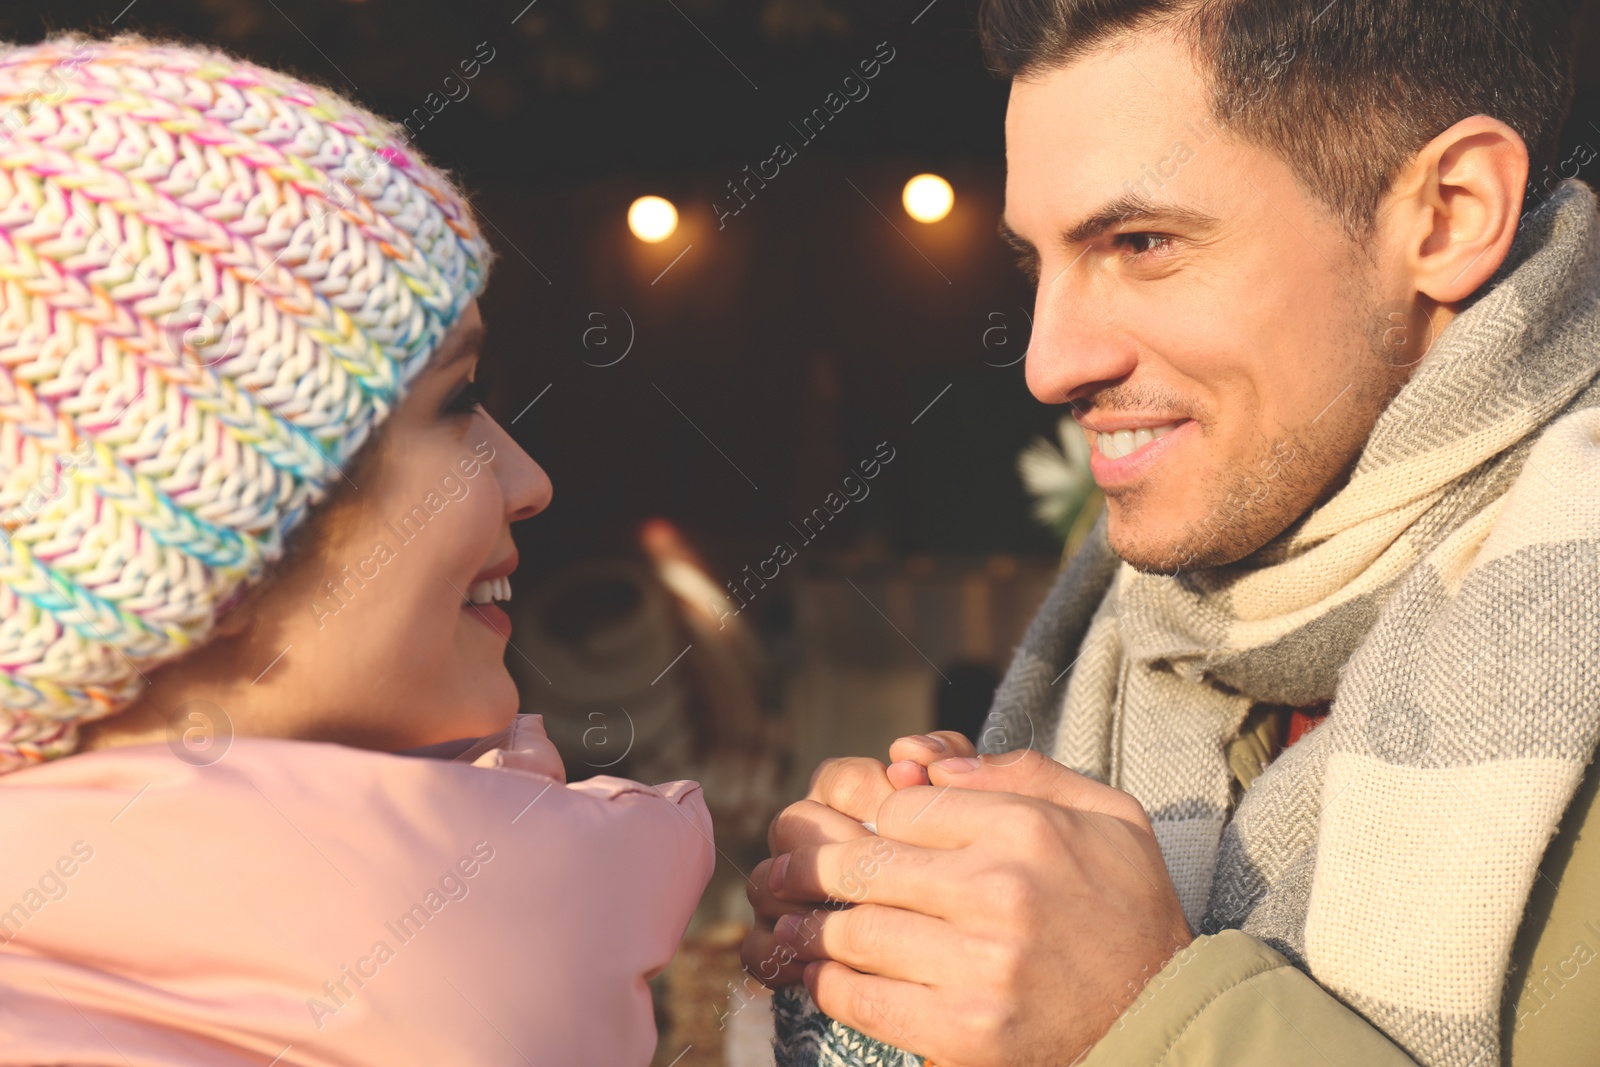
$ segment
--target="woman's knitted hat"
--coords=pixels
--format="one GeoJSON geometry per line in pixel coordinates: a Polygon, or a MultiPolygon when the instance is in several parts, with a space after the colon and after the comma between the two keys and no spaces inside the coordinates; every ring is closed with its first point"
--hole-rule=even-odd
{"type": "Polygon", "coordinates": [[[462,196],[408,144],[396,126],[323,89],[213,51],[121,38],[109,41],[71,37],[0,51],[0,771],[73,751],[78,723],[114,713],[138,695],[144,672],[204,641],[221,609],[282,555],[286,537],[342,477],[341,468],[390,412],[484,281],[491,255],[462,196]]]}

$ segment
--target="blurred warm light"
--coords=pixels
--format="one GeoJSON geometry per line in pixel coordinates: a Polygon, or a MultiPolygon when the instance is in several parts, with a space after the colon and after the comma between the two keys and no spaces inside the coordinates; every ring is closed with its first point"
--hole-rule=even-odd
{"type": "Polygon", "coordinates": [[[634,236],[645,242],[656,243],[666,239],[677,229],[678,213],[674,205],[664,198],[652,195],[638,198],[631,205],[628,212],[628,225],[634,236]]]}
{"type": "Polygon", "coordinates": [[[953,206],[954,196],[952,187],[945,179],[935,174],[925,173],[916,176],[909,180],[903,190],[903,204],[908,214],[917,221],[925,223],[934,223],[946,218],[953,206]]]}

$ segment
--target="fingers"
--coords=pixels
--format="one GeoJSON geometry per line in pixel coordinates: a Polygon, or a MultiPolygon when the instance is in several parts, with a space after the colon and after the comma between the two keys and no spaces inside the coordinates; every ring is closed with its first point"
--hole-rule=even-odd
{"type": "Polygon", "coordinates": [[[967,880],[963,868],[964,855],[954,851],[924,849],[879,837],[864,840],[803,848],[775,859],[769,874],[769,885],[777,899],[800,903],[823,900],[855,904],[869,902],[904,908],[945,919],[960,911],[962,894],[967,880]]]}
{"type": "Polygon", "coordinates": [[[856,970],[907,981],[934,984],[947,977],[957,950],[950,945],[956,935],[953,927],[944,921],[901,909],[873,904],[866,904],[835,911],[818,909],[810,913],[786,916],[778,921],[773,935],[777,944],[789,947],[800,962],[834,959],[856,970]]]}
{"type": "Polygon", "coordinates": [[[834,809],[860,822],[875,820],[881,802],[894,792],[882,763],[868,758],[843,758],[824,761],[814,774],[807,799],[834,809]]]}
{"type": "Polygon", "coordinates": [[[1035,842],[1044,836],[1048,826],[1062,817],[1059,807],[1036,798],[1012,793],[980,791],[938,785],[909,788],[898,792],[881,807],[877,826],[882,837],[917,848],[942,852],[965,849],[981,841],[1025,838],[1035,842]]]}
{"type": "Polygon", "coordinates": [[[964,735],[956,731],[938,731],[925,735],[913,735],[897,739],[889,748],[890,762],[911,761],[924,766],[938,759],[973,756],[977,753],[972,742],[964,735]]]}
{"type": "MultiPolygon", "coordinates": [[[[769,849],[774,856],[782,856],[798,849],[873,837],[871,833],[857,821],[814,801],[802,800],[784,809],[771,823],[768,835],[769,849]]],[[[769,883],[772,864],[770,859],[758,864],[746,885],[747,896],[758,917],[771,921],[782,915],[802,908],[805,904],[821,902],[821,896],[812,901],[784,900],[774,896],[769,883]]]]}
{"type": "Polygon", "coordinates": [[[935,992],[925,986],[858,972],[842,964],[830,961],[807,965],[804,981],[813,999],[824,1014],[886,1044],[914,1052],[919,1051],[913,1033],[925,1033],[938,1025],[936,1021],[945,1017],[935,992]]]}
{"type": "Polygon", "coordinates": [[[898,739],[891,745],[889,753],[891,762],[885,773],[890,783],[896,790],[929,783],[926,767],[935,760],[954,757],[972,756],[975,752],[972,743],[965,735],[955,731],[939,731],[931,734],[906,736],[898,739]]]}
{"type": "Polygon", "coordinates": [[[886,775],[891,785],[897,790],[917,785],[929,784],[927,773],[924,765],[911,760],[902,760],[890,764],[886,770],[886,775]]]}
{"type": "MultiPolygon", "coordinates": [[[[768,832],[769,848],[774,855],[785,855],[797,849],[873,837],[858,821],[814,801],[802,800],[786,808],[773,820],[768,832]]],[[[746,885],[746,895],[760,923],[764,922],[770,932],[771,923],[782,915],[806,910],[807,905],[819,901],[798,901],[781,899],[774,894],[770,886],[770,872],[774,862],[769,859],[757,865],[746,885]]],[[[791,984],[800,980],[797,967],[784,984],[791,984]]]]}
{"type": "Polygon", "coordinates": [[[770,874],[774,860],[768,859],[757,865],[746,883],[746,895],[759,921],[764,922],[770,927],[779,917],[794,912],[805,911],[812,902],[797,902],[781,899],[774,894],[770,886],[770,874]]]}
{"type": "Polygon", "coordinates": [[[1061,807],[1079,811],[1109,815],[1148,828],[1148,818],[1139,802],[1129,794],[1088,778],[1032,750],[1021,750],[1004,754],[942,760],[932,763],[928,769],[930,784],[968,790],[1012,793],[1044,800],[1061,807]]]}
{"type": "Polygon", "coordinates": [[[797,801],[784,809],[769,823],[768,842],[770,854],[776,856],[804,846],[840,842],[871,836],[870,832],[859,821],[814,800],[797,801]]]}
{"type": "Polygon", "coordinates": [[[798,960],[795,948],[776,939],[771,924],[758,922],[745,938],[741,950],[741,960],[746,970],[769,988],[776,989],[801,982],[805,963],[798,960]]]}

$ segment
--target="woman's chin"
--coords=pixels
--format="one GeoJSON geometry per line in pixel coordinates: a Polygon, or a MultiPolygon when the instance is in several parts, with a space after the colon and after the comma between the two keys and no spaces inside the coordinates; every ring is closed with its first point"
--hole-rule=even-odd
{"type": "Polygon", "coordinates": [[[492,734],[508,727],[520,711],[520,699],[515,686],[507,673],[504,679],[504,693],[498,693],[479,702],[472,709],[465,709],[458,715],[452,716],[448,723],[455,729],[443,740],[492,734]]]}

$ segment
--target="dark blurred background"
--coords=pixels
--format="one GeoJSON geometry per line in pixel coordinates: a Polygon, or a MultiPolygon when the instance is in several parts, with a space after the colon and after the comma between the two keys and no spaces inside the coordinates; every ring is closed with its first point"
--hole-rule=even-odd
{"type": "MultiPolygon", "coordinates": [[[[27,43],[57,29],[136,32],[207,42],[335,88],[405,124],[421,149],[465,184],[500,255],[483,305],[491,334],[482,370],[496,382],[489,408],[553,477],[555,505],[519,530],[510,665],[529,711],[544,713],[575,777],[598,773],[701,778],[718,820],[719,876],[663,1001],[663,1063],[695,1042],[690,1064],[741,1061],[740,1012],[719,985],[741,918],[743,876],[764,854],[764,824],[826,754],[879,754],[892,737],[944,724],[972,731],[1028,618],[1047,588],[1072,523],[1095,507],[1064,459],[1054,476],[1067,501],[1050,526],[1034,517],[1017,457],[1037,437],[1055,441],[1060,413],[1032,401],[1022,379],[1032,295],[994,231],[1002,205],[1005,86],[982,69],[971,0],[164,0],[5,0],[0,38],[27,43]],[[901,205],[907,179],[929,171],[955,191],[947,218],[919,223],[901,205]],[[670,199],[680,216],[674,233],[650,244],[629,233],[629,205],[646,194],[670,199]],[[782,141],[796,150],[773,178],[749,179],[782,141]],[[892,453],[867,482],[859,466],[892,453]]],[[[1579,96],[1562,155],[1596,160],[1600,125],[1600,9],[1592,3],[1584,22],[1579,96]]]]}
{"type": "Polygon", "coordinates": [[[502,256],[486,300],[496,411],[507,422],[548,385],[552,388],[515,425],[520,440],[550,470],[559,503],[527,531],[525,577],[630,538],[630,523],[664,514],[714,542],[764,547],[876,443],[889,438],[911,460],[829,538],[834,551],[872,533],[896,551],[1052,553],[1050,534],[1031,521],[1011,468],[1018,447],[1055,419],[1024,393],[1020,368],[984,367],[983,332],[1007,316],[1018,355],[1024,346],[1029,292],[993,234],[1001,197],[1005,86],[983,72],[975,45],[971,0],[868,4],[829,0],[469,0],[137,0],[112,24],[125,0],[6,2],[0,35],[26,42],[53,28],[126,28],[211,42],[334,87],[392,118],[411,117],[416,144],[466,183],[502,256]],[[849,103],[809,145],[792,129],[883,43],[893,52],[862,101],[849,103]],[[951,217],[932,227],[910,221],[899,204],[902,184],[921,170],[943,174],[958,193],[951,217]],[[784,140],[796,144],[799,156],[720,232],[712,207],[784,140]],[[648,193],[670,198],[682,213],[678,233],[656,246],[634,240],[624,219],[631,200],[648,193]],[[913,430],[909,421],[951,381],[956,385],[913,430]],[[637,337],[624,362],[601,369],[628,341],[627,310],[637,337]],[[458,62],[492,54],[468,82],[458,62]],[[451,75],[470,92],[450,101],[443,81],[451,75]],[[663,278],[650,284],[686,245],[693,245],[663,278]]]}

